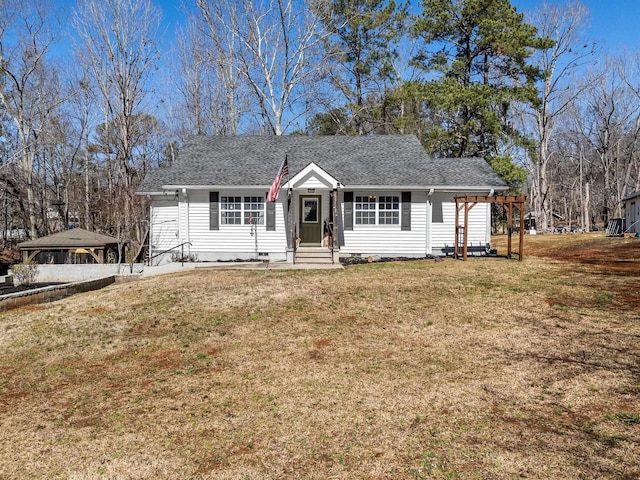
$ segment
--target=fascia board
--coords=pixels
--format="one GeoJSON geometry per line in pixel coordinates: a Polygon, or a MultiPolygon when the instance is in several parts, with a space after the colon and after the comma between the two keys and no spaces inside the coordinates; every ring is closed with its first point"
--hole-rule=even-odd
{"type": "Polygon", "coordinates": [[[401,190],[424,191],[429,191],[432,189],[437,192],[447,192],[470,191],[492,191],[490,190],[499,191],[508,190],[508,186],[453,186],[431,185],[352,185],[347,185],[342,187],[343,189],[348,190],[401,190]]]}
{"type": "Polygon", "coordinates": [[[325,181],[333,188],[338,188],[342,185],[338,180],[328,173],[322,168],[313,162],[311,162],[294,176],[287,180],[288,181],[281,186],[286,189],[295,188],[296,184],[305,179],[309,174],[314,173],[325,181]]]}
{"type": "Polygon", "coordinates": [[[269,189],[271,185],[163,185],[163,190],[180,190],[184,189],[191,190],[227,190],[250,189],[259,189],[263,190],[265,189],[269,189]]]}

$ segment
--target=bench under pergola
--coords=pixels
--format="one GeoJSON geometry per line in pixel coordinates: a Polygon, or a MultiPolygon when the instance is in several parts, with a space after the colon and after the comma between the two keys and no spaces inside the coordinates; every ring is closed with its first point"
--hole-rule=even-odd
{"type": "Polygon", "coordinates": [[[483,203],[502,204],[507,212],[508,250],[507,255],[508,259],[512,257],[512,234],[514,229],[513,220],[514,209],[518,210],[519,214],[519,261],[523,260],[524,226],[524,206],[527,200],[526,195],[512,196],[476,196],[467,195],[454,197],[456,205],[455,218],[455,235],[454,258],[461,258],[466,261],[468,250],[468,216],[470,210],[478,203],[483,203]],[[460,211],[464,208],[463,221],[463,225],[460,225],[460,211]]]}

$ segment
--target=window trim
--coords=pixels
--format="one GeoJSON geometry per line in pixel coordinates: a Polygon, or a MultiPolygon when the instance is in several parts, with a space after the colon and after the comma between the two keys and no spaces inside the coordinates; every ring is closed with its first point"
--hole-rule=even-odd
{"type": "Polygon", "coordinates": [[[393,227],[401,225],[401,214],[402,210],[401,201],[401,195],[393,193],[372,194],[368,194],[354,195],[353,203],[354,225],[371,226],[384,226],[393,227]],[[386,219],[391,218],[391,222],[386,221],[382,222],[381,220],[383,213],[386,219]],[[367,223],[362,221],[366,214],[367,223]],[[386,208],[390,203],[392,208],[386,208]],[[369,208],[361,208],[366,205],[369,208]],[[385,207],[381,209],[381,204],[385,207]]]}
{"type": "Polygon", "coordinates": [[[256,213],[258,214],[258,222],[254,225],[265,225],[265,197],[261,195],[243,195],[242,198],[243,199],[242,206],[242,217],[244,225],[252,225],[247,221],[248,219],[247,214],[256,213]],[[261,207],[258,209],[247,209],[246,207],[247,205],[251,206],[255,205],[259,205],[261,207]],[[249,200],[247,203],[247,199],[249,200]]]}
{"type": "Polygon", "coordinates": [[[248,226],[252,225],[248,220],[248,215],[252,213],[258,213],[258,222],[254,225],[265,225],[266,213],[266,204],[264,195],[226,194],[220,196],[219,207],[220,225],[229,226],[248,226]],[[231,223],[227,221],[230,219],[224,216],[229,213],[238,214],[233,216],[232,218],[240,221],[231,223]],[[230,205],[239,206],[239,208],[224,208],[230,205]],[[255,205],[259,205],[258,209],[249,208],[255,205]]]}

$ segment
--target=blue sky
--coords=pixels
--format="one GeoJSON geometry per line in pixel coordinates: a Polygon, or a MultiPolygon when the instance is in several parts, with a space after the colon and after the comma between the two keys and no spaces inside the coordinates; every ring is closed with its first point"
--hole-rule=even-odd
{"type": "MultiPolygon", "coordinates": [[[[640,0],[583,0],[582,3],[586,4],[591,12],[590,26],[586,36],[589,40],[595,40],[604,51],[615,54],[625,47],[629,49],[640,48],[640,0]]],[[[174,28],[181,20],[180,5],[183,0],[153,0],[163,11],[165,24],[167,28],[167,34],[172,35],[174,28]]],[[[537,8],[542,4],[542,0],[512,0],[512,4],[522,12],[537,8]]],[[[420,5],[420,0],[410,0],[416,5],[420,5]]],[[[565,3],[551,0],[547,3],[565,3]]],[[[194,4],[193,0],[185,0],[189,4],[194,4]]]]}
{"type": "MultiPolygon", "coordinates": [[[[640,4],[640,0],[581,0],[589,8],[591,15],[589,30],[584,35],[590,40],[594,40],[605,51],[614,55],[626,48],[630,50],[640,47],[640,4]]],[[[543,2],[539,0],[512,0],[512,4],[521,12],[538,8],[543,2]]],[[[555,1],[549,1],[546,3],[566,3],[555,1]]]]}

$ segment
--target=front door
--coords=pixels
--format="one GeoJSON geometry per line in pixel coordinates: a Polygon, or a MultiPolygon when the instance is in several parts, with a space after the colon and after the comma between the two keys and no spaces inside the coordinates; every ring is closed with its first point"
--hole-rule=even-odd
{"type": "Polygon", "coordinates": [[[300,217],[299,221],[300,237],[300,245],[321,245],[322,240],[321,209],[321,196],[300,196],[300,217]]]}

